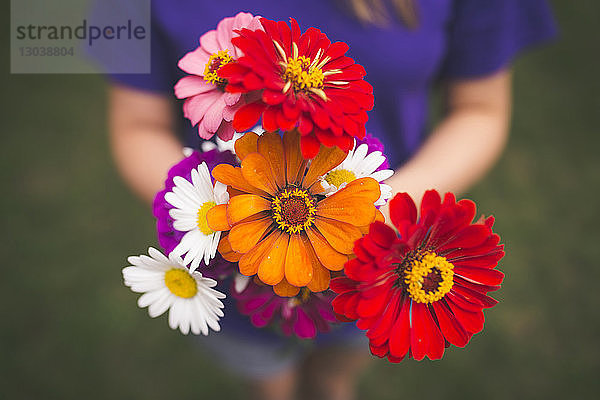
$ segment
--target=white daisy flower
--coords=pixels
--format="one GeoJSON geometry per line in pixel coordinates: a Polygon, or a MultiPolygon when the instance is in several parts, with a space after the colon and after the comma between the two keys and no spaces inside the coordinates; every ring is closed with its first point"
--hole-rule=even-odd
{"type": "MultiPolygon", "coordinates": [[[[228,141],[224,141],[218,137],[216,137],[215,142],[208,140],[204,141],[201,145],[202,152],[207,152],[212,150],[216,148],[221,152],[230,151],[235,154],[234,146],[236,141],[244,135],[244,133],[235,132],[233,138],[228,141]]],[[[258,125],[251,129],[251,131],[259,135],[261,135],[265,130],[259,125],[258,125]]]]}
{"type": "Polygon", "coordinates": [[[237,273],[234,277],[234,290],[238,293],[242,293],[247,287],[250,282],[250,277],[237,273]]]}
{"type": "Polygon", "coordinates": [[[203,277],[200,272],[191,272],[185,267],[181,258],[172,253],[168,258],[159,251],[150,247],[148,251],[150,257],[145,255],[128,257],[128,262],[132,265],[125,267],[122,271],[125,285],[131,288],[133,292],[144,293],[138,300],[138,306],[142,308],[147,307],[150,317],[155,318],[169,310],[169,326],[173,329],[178,329],[184,334],[193,333],[207,335],[210,329],[220,331],[219,318],[224,315],[222,310],[224,306],[220,299],[226,298],[224,294],[212,288],[218,284],[215,280],[203,277]]]}
{"type": "Polygon", "coordinates": [[[168,212],[174,221],[172,225],[175,229],[186,233],[172,252],[179,257],[185,254],[183,262],[194,272],[202,260],[207,266],[210,259],[215,257],[221,233],[213,231],[209,228],[206,215],[215,205],[227,203],[229,199],[226,185],[216,181],[213,187],[207,165],[203,163],[191,172],[192,183],[180,176],[173,178],[174,186],[172,191],[165,194],[165,200],[174,207],[168,212]]]}
{"type": "Polygon", "coordinates": [[[228,151],[235,153],[234,149],[234,145],[236,140],[244,135],[241,133],[235,132],[233,138],[228,141],[224,141],[217,137],[214,142],[209,140],[204,141],[201,145],[201,151],[206,152],[216,149],[221,152],[228,151]]]}
{"type": "MultiPolygon", "coordinates": [[[[183,147],[182,152],[184,156],[184,157],[188,157],[192,155],[194,151],[194,149],[189,147],[183,147]]],[[[206,151],[208,151],[207,149],[206,151]]]]}
{"type": "Polygon", "coordinates": [[[381,196],[374,204],[378,206],[384,205],[392,195],[392,190],[390,186],[381,182],[393,175],[393,170],[390,169],[375,171],[386,159],[380,151],[376,151],[368,153],[368,144],[362,144],[350,151],[344,161],[339,165],[324,175],[321,181],[325,194],[330,195],[345,187],[348,183],[360,178],[371,177],[380,183],[381,196]]]}

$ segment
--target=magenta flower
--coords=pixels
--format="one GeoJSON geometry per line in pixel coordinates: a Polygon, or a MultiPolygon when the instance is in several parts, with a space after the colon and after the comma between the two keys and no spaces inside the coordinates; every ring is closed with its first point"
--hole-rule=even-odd
{"type": "MultiPolygon", "coordinates": [[[[192,171],[204,162],[210,171],[218,164],[226,163],[231,164],[237,164],[235,156],[231,151],[221,152],[215,149],[208,152],[202,153],[194,151],[170,169],[165,184],[165,188],[156,194],[153,204],[153,213],[156,218],[156,223],[158,240],[160,245],[164,250],[166,254],[170,254],[178,245],[182,240],[186,233],[175,229],[174,224],[174,220],[169,212],[175,207],[165,199],[165,195],[174,189],[175,184],[174,181],[175,177],[181,177],[189,181],[191,178],[192,171]]],[[[215,258],[211,259],[208,266],[202,261],[199,265],[198,270],[205,276],[218,280],[222,280],[229,276],[237,265],[224,260],[218,253],[215,258]]]]}
{"type": "Polygon", "coordinates": [[[179,67],[190,75],[183,78],[175,85],[175,95],[181,99],[186,99],[183,106],[184,116],[190,120],[193,126],[198,125],[199,136],[204,139],[209,139],[215,134],[224,141],[231,140],[235,131],[232,126],[233,115],[245,103],[243,95],[239,93],[226,93],[224,89],[228,82],[216,75],[219,68],[239,58],[242,54],[240,50],[231,44],[231,39],[238,35],[233,31],[245,28],[253,30],[262,29],[258,18],[248,13],[239,12],[235,17],[224,18],[218,25],[216,30],[211,30],[200,37],[200,45],[197,49],[186,54],[179,62],[179,67]]]}
{"type": "MultiPolygon", "coordinates": [[[[356,139],[355,147],[359,147],[362,144],[367,144],[368,148],[367,155],[375,151],[378,151],[385,155],[384,147],[380,140],[376,137],[371,134],[372,133],[367,133],[363,139],[356,139]]],[[[376,171],[384,170],[390,168],[389,164],[386,158],[382,164],[377,167],[376,171]]]]}
{"type": "Polygon", "coordinates": [[[296,297],[281,297],[275,294],[271,286],[257,284],[253,279],[238,275],[231,289],[231,296],[236,299],[237,307],[241,314],[249,316],[252,323],[255,327],[260,328],[273,324],[280,327],[282,333],[288,336],[293,334],[302,339],[314,339],[319,331],[325,333],[331,331],[331,323],[337,322],[331,304],[334,295],[329,291],[314,293],[304,287],[296,297]]]}

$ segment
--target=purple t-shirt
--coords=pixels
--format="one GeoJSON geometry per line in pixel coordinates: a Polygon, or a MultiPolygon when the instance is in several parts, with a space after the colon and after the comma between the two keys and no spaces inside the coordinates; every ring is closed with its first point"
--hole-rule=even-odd
{"type": "MultiPolygon", "coordinates": [[[[429,94],[433,85],[440,80],[470,78],[488,75],[509,64],[516,54],[526,47],[540,43],[554,36],[555,28],[550,12],[544,0],[417,0],[419,25],[415,30],[408,29],[399,21],[393,21],[386,27],[360,24],[343,6],[343,1],[329,0],[274,1],[268,0],[222,0],[211,2],[192,0],[152,0],[152,55],[151,75],[113,75],[113,79],[122,84],[146,90],[172,95],[174,83],[184,75],[177,67],[177,61],[185,54],[198,46],[198,38],[207,31],[215,28],[220,19],[245,11],[271,19],[288,21],[290,17],[296,18],[303,30],[311,26],[321,29],[333,41],[345,41],[350,47],[348,54],[365,67],[367,74],[366,79],[374,87],[375,107],[369,114],[367,130],[384,142],[391,167],[396,167],[408,158],[420,145],[427,127],[429,94]]],[[[181,113],[180,130],[182,139],[187,146],[198,147],[201,141],[196,131],[181,113]]]]}

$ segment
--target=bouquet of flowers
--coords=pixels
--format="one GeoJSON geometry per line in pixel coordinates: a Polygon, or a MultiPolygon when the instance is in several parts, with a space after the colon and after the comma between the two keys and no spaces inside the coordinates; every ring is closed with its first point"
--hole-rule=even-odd
{"type": "Polygon", "coordinates": [[[471,200],[458,200],[449,192],[443,198],[434,190],[425,193],[419,209],[405,192],[392,197],[391,188],[382,182],[391,176],[381,142],[365,132],[367,113],[375,104],[371,86],[364,79],[365,69],[345,55],[349,47],[343,42],[332,43],[323,32],[311,27],[303,33],[294,19],[288,24],[241,13],[223,21],[200,38],[200,46],[180,59],[179,67],[189,74],[175,85],[175,95],[184,100],[184,113],[205,140],[217,135],[216,146],[203,152],[194,150],[170,170],[164,189],[156,195],[154,206],[159,242],[165,253],[150,247],[148,254],[128,258],[130,265],[122,269],[125,285],[142,294],[137,303],[155,317],[169,311],[169,326],[186,333],[203,334],[220,330],[219,320],[224,314],[222,286],[230,282],[230,293],[241,313],[248,316],[255,327],[276,326],[282,334],[310,339],[340,323],[351,322],[366,332],[372,354],[399,363],[404,357],[439,359],[448,345],[464,347],[472,335],[481,331],[484,323],[483,309],[497,304],[487,293],[499,289],[504,276],[496,267],[504,252],[498,235],[492,232],[494,217],[475,219],[476,207],[471,200]],[[388,202],[392,227],[388,226],[378,207],[388,202]],[[260,121],[263,131],[259,134],[248,130],[260,121]]]}

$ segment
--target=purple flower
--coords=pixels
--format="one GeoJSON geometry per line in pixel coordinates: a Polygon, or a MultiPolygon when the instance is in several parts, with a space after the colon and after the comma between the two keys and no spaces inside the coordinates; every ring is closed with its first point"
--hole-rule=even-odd
{"type": "Polygon", "coordinates": [[[252,323],[255,327],[262,328],[269,324],[273,324],[280,327],[281,331],[287,336],[294,334],[298,337],[304,339],[310,339],[315,338],[318,332],[330,332],[332,323],[337,322],[330,302],[334,296],[332,292],[328,291],[318,293],[310,292],[307,288],[303,288],[297,296],[291,297],[281,297],[275,294],[271,286],[258,284],[251,278],[247,278],[248,282],[246,288],[240,289],[234,284],[231,290],[232,297],[236,299],[237,307],[241,314],[249,316],[252,323]]]}
{"type": "MultiPolygon", "coordinates": [[[[170,254],[173,250],[180,242],[186,232],[176,230],[173,225],[174,221],[169,212],[173,207],[170,203],[165,200],[165,195],[172,190],[175,185],[173,180],[177,175],[189,181],[191,180],[191,171],[199,166],[202,162],[206,163],[210,172],[217,165],[223,163],[236,164],[236,156],[230,151],[221,152],[216,149],[203,153],[196,151],[176,164],[169,170],[164,189],[158,192],[153,203],[153,213],[157,221],[156,225],[158,238],[159,243],[166,253],[170,254]]],[[[210,268],[208,268],[204,262],[201,263],[199,269],[205,276],[220,280],[230,275],[235,265],[224,260],[218,255],[210,261],[210,268]]]]}
{"type": "MultiPolygon", "coordinates": [[[[379,151],[385,156],[384,146],[379,139],[378,139],[373,135],[369,133],[362,139],[356,139],[356,143],[355,148],[363,144],[367,144],[368,148],[368,154],[369,154],[375,151],[379,151]]],[[[386,156],[386,160],[378,167],[377,167],[376,171],[382,170],[389,169],[389,164],[386,156]]]]}

